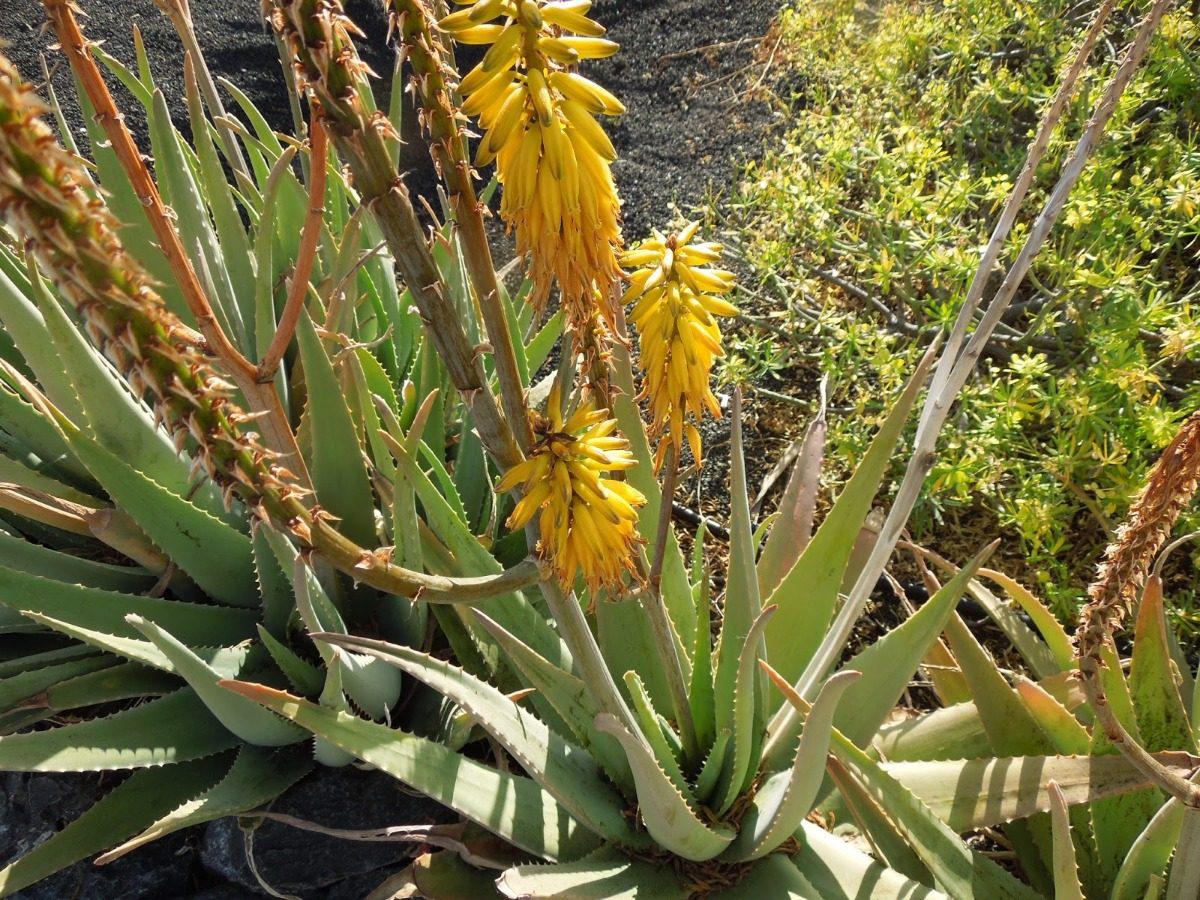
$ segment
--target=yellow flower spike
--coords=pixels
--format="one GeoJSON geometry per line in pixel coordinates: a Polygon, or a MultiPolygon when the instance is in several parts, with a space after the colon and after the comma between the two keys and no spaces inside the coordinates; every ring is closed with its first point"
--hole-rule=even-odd
{"type": "Polygon", "coordinates": [[[661,468],[670,448],[677,462],[686,441],[698,465],[701,460],[702,444],[697,426],[706,411],[718,418],[721,411],[710,386],[713,363],[724,354],[721,332],[715,318],[737,315],[736,306],[716,295],[728,293],[734,287],[734,274],[708,265],[718,260],[720,244],[707,243],[691,244],[699,230],[699,223],[690,223],[677,234],[666,236],[658,234],[622,255],[622,264],[635,267],[623,300],[634,305],[629,318],[639,333],[644,376],[642,396],[649,399],[652,435],[661,438],[655,457],[656,468],[661,468]]]}
{"type": "Polygon", "coordinates": [[[621,247],[618,200],[610,168],[617,152],[596,116],[621,114],[625,107],[607,90],[570,70],[582,60],[612,56],[618,45],[602,37],[606,29],[586,16],[591,3],[583,0],[480,0],[440,20],[442,29],[453,36],[461,34],[474,44],[491,38],[491,48],[459,84],[465,114],[478,118],[483,136],[475,154],[478,166],[495,161],[502,188],[500,214],[516,237],[517,253],[530,257],[531,301],[540,313],[555,285],[559,288],[575,353],[584,356],[582,370],[598,397],[608,397],[607,360],[616,323],[616,307],[611,288],[622,275],[616,256],[621,247]]]}
{"type": "Polygon", "coordinates": [[[637,508],[645,504],[645,497],[625,482],[604,475],[630,468],[635,463],[627,440],[615,434],[616,423],[607,410],[584,403],[563,423],[557,387],[550,397],[546,416],[533,414],[532,423],[536,439],[526,460],[508,472],[496,489],[503,491],[524,485],[525,494],[506,522],[514,530],[536,521],[539,535],[537,553],[548,562],[558,581],[568,590],[581,575],[594,595],[601,588],[621,591],[624,573],[636,574],[635,547],[642,541],[637,532],[637,508]]]}

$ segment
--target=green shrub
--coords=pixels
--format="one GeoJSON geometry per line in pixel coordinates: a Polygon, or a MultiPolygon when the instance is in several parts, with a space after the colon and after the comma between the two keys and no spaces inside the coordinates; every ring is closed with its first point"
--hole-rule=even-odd
{"type": "MultiPolygon", "coordinates": [[[[733,365],[770,374],[789,363],[819,366],[830,375],[831,402],[859,414],[836,416],[829,449],[846,467],[860,454],[878,412],[879,389],[897,386],[934,327],[951,323],[1043,109],[1096,2],[955,0],[939,4],[892,1],[873,8],[845,0],[819,0],[784,13],[777,51],[789,62],[788,131],[779,145],[748,170],[732,206],[747,260],[774,295],[789,297],[785,326],[820,337],[816,358],[781,361],[786,341],[767,351],[758,333],[732,354],[733,365]]],[[[965,392],[955,431],[947,435],[923,512],[913,521],[919,538],[952,523],[968,531],[1000,526],[1016,536],[1041,588],[1064,616],[1072,613],[1111,523],[1119,519],[1151,462],[1184,415],[1200,405],[1195,376],[1200,361],[1196,241],[1200,228],[1200,68],[1195,60],[1200,30],[1193,15],[1179,9],[1166,19],[1159,39],[1121,102],[1107,139],[1085,172],[994,344],[997,350],[965,392]]],[[[1096,48],[1096,62],[1055,136],[1028,209],[1036,209],[1115,60],[1120,36],[1096,48]]],[[[1030,222],[1030,213],[1018,221],[1014,241],[1020,241],[1030,222]]]]}

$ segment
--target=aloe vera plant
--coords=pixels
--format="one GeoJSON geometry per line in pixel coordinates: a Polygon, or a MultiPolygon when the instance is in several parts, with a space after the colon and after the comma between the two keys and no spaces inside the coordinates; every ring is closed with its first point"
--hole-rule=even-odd
{"type": "MultiPolygon", "coordinates": [[[[1104,14],[1099,14],[1049,111],[948,341],[928,352],[820,527],[812,531],[824,419],[812,424],[777,518],[756,530],[749,511],[739,393],[731,395],[730,536],[723,594],[714,598],[702,529],[687,560],[672,528],[671,505],[686,453],[700,465],[699,417],[720,410],[707,385],[733,278],[693,224],[624,252],[615,225],[612,149],[597,116],[619,114],[620,101],[580,72],[583,61],[615,51],[584,1],[483,0],[439,19],[421,0],[387,3],[447,194],[438,222],[422,222],[397,168],[396,110],[376,110],[351,23],[334,0],[276,0],[270,14],[296,98],[297,137],[280,138],[232,85],[223,85],[249,125],[229,116],[192,35],[185,4],[163,2],[184,39],[192,145],[176,132],[144,60],[132,71],[85,42],[66,0],[45,2],[90,113],[92,171],[57,144],[31,91],[6,62],[0,73],[0,204],[12,236],[0,249],[3,459],[0,624],[20,650],[6,665],[0,768],[38,771],[138,769],[87,814],[0,874],[0,895],[103,849],[102,862],[183,826],[260,808],[315,766],[364,762],[435,798],[502,843],[466,832],[456,849],[420,859],[406,876],[425,895],[596,896],[1029,897],[1078,893],[1074,855],[1089,897],[1124,883],[1132,896],[1164,876],[1173,845],[1195,842],[1186,801],[1155,794],[1164,776],[1187,780],[1196,766],[1191,703],[1150,703],[1176,681],[1159,602],[1144,602],[1128,689],[1156,730],[1143,759],[1113,752],[1070,674],[1075,656],[1065,632],[1031,596],[984,567],[989,548],[937,586],[930,600],[877,642],[852,648],[848,638],[917,498],[940,426],[1145,51],[1166,3],[1154,3],[1004,282],[968,339],[984,287],[1104,14]],[[529,257],[529,282],[510,298],[489,250],[463,120],[475,116],[484,130],[476,161],[497,160],[503,214],[529,257]],[[968,590],[998,619],[1037,680],[1007,681],[954,611],[968,590]],[[853,553],[911,414],[927,387],[909,468],[866,559],[853,553]],[[157,184],[116,116],[96,61],[127,86],[149,115],[157,184]],[[444,699],[451,726],[431,735],[391,716],[405,683],[444,699]],[[891,721],[913,671],[926,664],[945,708],[891,721]],[[1020,858],[1019,875],[959,836],[998,826],[1020,858]],[[813,814],[852,819],[872,849],[868,855],[816,825],[813,814]],[[458,79],[451,40],[489,46],[478,66],[458,79]],[[1032,630],[982,587],[997,578],[1036,624],[1032,630]],[[112,703],[115,713],[49,726],[53,715],[112,703]],[[642,354],[635,360],[626,333],[621,264],[642,354]],[[557,371],[535,377],[563,335],[557,371]],[[649,433],[637,401],[639,386],[653,405],[649,433]],[[563,309],[548,318],[541,307],[557,288],[563,309]],[[476,754],[478,734],[489,737],[495,760],[476,754]]],[[[1195,889],[1197,874],[1182,863],[1171,871],[1171,891],[1195,889]]],[[[1108,665],[1110,700],[1122,669],[1108,665]]]]}

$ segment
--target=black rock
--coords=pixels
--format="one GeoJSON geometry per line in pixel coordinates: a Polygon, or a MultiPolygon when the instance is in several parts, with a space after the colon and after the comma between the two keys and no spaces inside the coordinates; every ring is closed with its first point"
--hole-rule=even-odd
{"type": "MultiPolygon", "coordinates": [[[[253,830],[252,853],[260,878],[276,891],[308,898],[362,897],[390,873],[406,865],[415,845],[396,842],[363,842],[337,838],[265,820],[253,830]]],[[[396,781],[381,773],[348,768],[321,769],[289,791],[273,806],[273,810],[331,828],[359,829],[453,821],[452,814],[435,802],[404,792],[396,781]]],[[[211,875],[256,893],[263,890],[247,862],[246,833],[236,819],[224,819],[209,824],[204,831],[200,860],[211,875]]]]}

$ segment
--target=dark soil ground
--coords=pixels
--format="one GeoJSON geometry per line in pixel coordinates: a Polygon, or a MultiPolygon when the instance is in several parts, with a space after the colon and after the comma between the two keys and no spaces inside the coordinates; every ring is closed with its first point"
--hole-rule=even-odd
{"type": "MultiPolygon", "coordinates": [[[[763,60],[758,50],[781,3],[774,0],[597,0],[593,12],[623,49],[616,57],[589,65],[589,73],[623,98],[629,112],[610,127],[620,158],[613,168],[623,197],[626,235],[633,241],[721,195],[737,176],[739,160],[756,153],[772,120],[771,106],[757,98],[763,60]]],[[[130,898],[202,897],[217,900],[265,895],[245,865],[244,842],[235,823],[227,820],[171,838],[102,870],[84,862],[19,897],[130,898]]],[[[255,840],[255,858],[266,881],[301,897],[361,897],[397,868],[405,855],[397,845],[382,853],[269,824],[255,840]]],[[[276,129],[291,130],[291,119],[274,44],[261,25],[259,0],[191,0],[198,35],[213,70],[247,92],[276,129]]],[[[306,780],[282,800],[279,807],[330,826],[365,827],[428,819],[430,812],[376,778],[342,769],[306,780]]],[[[0,791],[0,861],[21,854],[79,813],[106,788],[89,776],[10,776],[0,791]]],[[[141,31],[157,81],[183,128],[181,50],[172,28],[151,0],[82,0],[85,32],[123,62],[134,63],[133,25],[141,31]]],[[[65,64],[59,64],[37,0],[0,0],[0,37],[6,53],[30,81],[42,82],[42,54],[53,71],[53,82],[70,126],[84,145],[82,123],[65,64]]],[[[693,487],[691,504],[723,519],[727,510],[728,430],[722,425],[713,430],[710,475],[693,487]]],[[[367,35],[359,47],[377,72],[391,70],[391,53],[385,46],[386,22],[379,4],[350,1],[346,9],[367,35]]],[[[424,149],[412,135],[406,160],[412,189],[431,195],[432,175],[424,149]]],[[[144,124],[128,94],[111,85],[142,145],[146,147],[144,124]]],[[[803,427],[802,421],[764,433],[764,445],[773,451],[803,427]]],[[[773,458],[752,450],[751,481],[756,486],[773,458]]]]}

